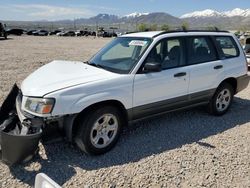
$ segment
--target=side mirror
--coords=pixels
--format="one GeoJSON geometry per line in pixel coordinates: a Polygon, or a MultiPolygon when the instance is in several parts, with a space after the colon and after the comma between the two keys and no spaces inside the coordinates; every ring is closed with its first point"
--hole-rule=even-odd
{"type": "Polygon", "coordinates": [[[147,62],[144,66],[143,71],[144,73],[155,72],[160,72],[162,69],[161,64],[157,62],[147,62]]]}

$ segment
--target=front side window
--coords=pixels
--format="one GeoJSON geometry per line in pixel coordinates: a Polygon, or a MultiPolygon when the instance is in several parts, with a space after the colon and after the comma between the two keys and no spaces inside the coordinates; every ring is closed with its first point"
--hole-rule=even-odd
{"type": "Polygon", "coordinates": [[[239,55],[239,51],[236,45],[236,44],[232,38],[233,37],[227,36],[223,36],[219,37],[215,37],[217,43],[225,59],[226,58],[230,58],[237,57],[239,55]]]}
{"type": "Polygon", "coordinates": [[[105,47],[92,58],[89,62],[90,65],[94,65],[95,66],[100,67],[109,71],[122,74],[126,74],[130,72],[132,69],[137,63],[145,51],[151,43],[152,39],[148,38],[128,37],[119,37],[115,39],[105,47]]]}
{"type": "Polygon", "coordinates": [[[217,59],[215,50],[213,45],[211,41],[208,37],[199,36],[197,37],[189,37],[187,38],[188,54],[188,63],[189,65],[203,63],[207,62],[214,61],[217,59]]]}
{"type": "Polygon", "coordinates": [[[183,60],[183,49],[182,40],[178,38],[171,38],[167,39],[164,39],[157,44],[150,52],[145,62],[145,63],[152,62],[157,62],[161,64],[163,70],[165,69],[174,68],[182,65],[184,61],[183,60]]]}

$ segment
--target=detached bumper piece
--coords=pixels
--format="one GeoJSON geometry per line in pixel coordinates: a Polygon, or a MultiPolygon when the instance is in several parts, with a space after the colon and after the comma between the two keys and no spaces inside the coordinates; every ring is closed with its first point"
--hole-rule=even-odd
{"type": "Polygon", "coordinates": [[[15,84],[0,109],[0,159],[8,165],[11,165],[22,162],[26,162],[32,158],[38,149],[38,145],[40,138],[41,140],[42,132],[41,125],[37,126],[38,125],[32,126],[32,121],[26,121],[24,126],[20,121],[15,109],[16,99],[19,93],[19,89],[15,84]],[[31,123],[28,126],[27,122],[31,123]]]}

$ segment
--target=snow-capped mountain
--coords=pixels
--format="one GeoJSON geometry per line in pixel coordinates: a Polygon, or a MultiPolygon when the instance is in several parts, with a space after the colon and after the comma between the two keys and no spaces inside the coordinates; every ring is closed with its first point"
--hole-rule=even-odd
{"type": "Polygon", "coordinates": [[[230,11],[220,12],[214,10],[208,9],[201,11],[197,11],[190,13],[185,14],[180,17],[182,19],[189,18],[212,17],[235,17],[237,16],[242,17],[246,17],[250,16],[250,9],[245,9],[245,10],[238,8],[237,8],[230,11]]]}
{"type": "Polygon", "coordinates": [[[185,14],[180,17],[181,19],[185,18],[200,17],[210,17],[221,16],[221,13],[214,10],[208,9],[201,11],[197,11],[190,13],[185,14]]]}
{"type": "Polygon", "coordinates": [[[107,28],[116,24],[121,28],[126,28],[127,31],[130,27],[132,31],[135,27],[135,26],[141,23],[147,24],[149,25],[153,24],[157,24],[159,29],[162,25],[166,24],[173,28],[177,28],[181,26],[185,22],[189,23],[190,28],[199,28],[217,27],[221,29],[231,29],[250,28],[250,7],[247,9],[234,8],[233,10],[221,12],[214,10],[208,9],[201,11],[196,11],[191,13],[185,14],[179,18],[164,12],[157,12],[145,13],[135,12],[124,16],[120,16],[109,14],[99,14],[95,16],[88,18],[81,18],[73,20],[63,20],[55,21],[55,25],[57,23],[61,25],[63,24],[72,26],[73,22],[78,25],[94,26],[99,25],[107,28]]]}
{"type": "Polygon", "coordinates": [[[132,18],[139,17],[145,15],[149,15],[149,13],[141,13],[136,12],[123,16],[127,18],[132,18]]]}
{"type": "Polygon", "coordinates": [[[244,10],[239,8],[235,8],[237,9],[232,9],[234,10],[230,11],[223,12],[224,15],[228,17],[232,17],[237,16],[246,17],[250,16],[250,9],[246,9],[244,10]]]}
{"type": "Polygon", "coordinates": [[[242,27],[250,28],[250,9],[244,9],[236,8],[234,9],[229,11],[225,11],[219,12],[218,11],[209,9],[201,11],[196,11],[191,13],[185,14],[180,17],[181,20],[184,20],[189,23],[191,27],[203,27],[205,28],[209,26],[215,26],[221,28],[230,28],[238,29],[242,27]]]}

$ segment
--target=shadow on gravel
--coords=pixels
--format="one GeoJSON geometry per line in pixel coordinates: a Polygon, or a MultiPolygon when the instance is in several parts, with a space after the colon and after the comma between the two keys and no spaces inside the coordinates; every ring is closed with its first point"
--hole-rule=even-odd
{"type": "Polygon", "coordinates": [[[13,38],[8,38],[6,39],[1,37],[0,40],[1,41],[9,40],[13,40],[13,38]]]}
{"type": "Polygon", "coordinates": [[[201,142],[200,140],[223,132],[227,130],[244,124],[250,121],[250,100],[241,99],[236,97],[230,111],[222,117],[215,117],[208,114],[202,108],[185,111],[170,113],[159,118],[140,122],[126,128],[123,133],[120,140],[114,149],[106,154],[101,156],[88,156],[82,153],[77,149],[66,143],[57,143],[44,146],[48,160],[37,157],[31,162],[25,165],[21,165],[10,168],[13,176],[22,181],[32,186],[34,183],[35,175],[41,172],[45,173],[61,185],[67,181],[78,172],[75,170],[96,170],[117,165],[122,165],[138,161],[144,158],[155,154],[159,154],[170,150],[175,149],[194,142],[204,147],[211,149],[216,148],[208,143],[201,142]],[[33,168],[34,162],[40,163],[41,168],[37,171],[28,170],[26,166],[33,168]]]}

